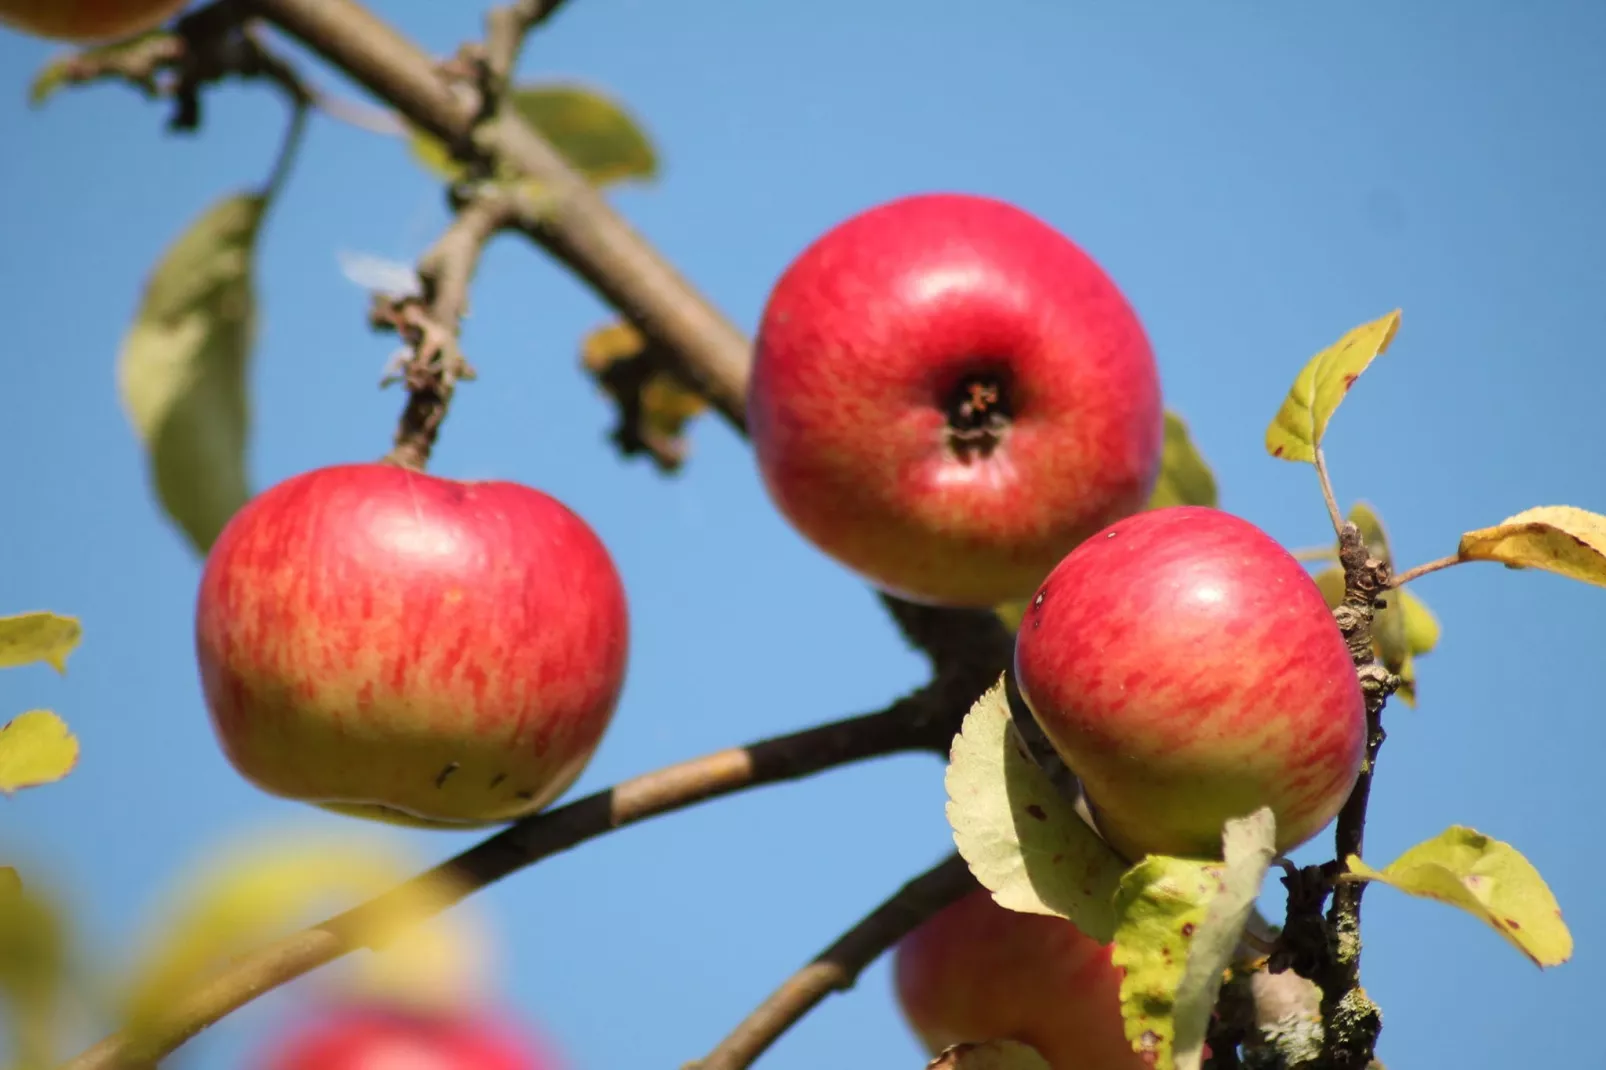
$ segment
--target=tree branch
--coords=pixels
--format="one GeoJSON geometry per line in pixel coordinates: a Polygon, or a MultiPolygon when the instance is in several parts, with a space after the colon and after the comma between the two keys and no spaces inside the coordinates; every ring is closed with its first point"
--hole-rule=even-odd
{"type": "MultiPolygon", "coordinates": [[[[374,919],[392,918],[395,904],[415,903],[418,888],[437,886],[442,877],[465,896],[527,866],[627,825],[746,789],[807,777],[843,765],[901,752],[922,751],[944,754],[973,697],[933,683],[879,711],[678,763],[554,809],[521,820],[404,885],[351,910],[236,959],[172,1007],[162,1025],[152,1033],[155,1048],[132,1051],[128,1036],[115,1033],[63,1065],[61,1070],[115,1070],[131,1059],[152,1063],[231,1012],[271,990],[365,945],[363,934],[375,933],[374,919]]],[[[436,897],[431,904],[441,910],[454,903],[436,897]]]]}
{"type": "Polygon", "coordinates": [[[742,430],[750,346],[743,334],[699,293],[611,207],[531,126],[507,111],[481,125],[478,104],[459,95],[420,48],[353,0],[251,0],[254,10],[395,107],[414,125],[438,138],[463,159],[496,157],[502,164],[538,181],[553,200],[535,232],[544,247],[583,278],[600,296],[627,315],[638,328],[676,357],[681,374],[698,388],[733,426],[742,430]]]}
{"type": "Polygon", "coordinates": [[[849,990],[866,967],[929,917],[978,886],[960,855],[950,854],[943,862],[906,884],[808,964],[784,982],[704,1059],[687,1065],[683,1070],[745,1070],[788,1029],[833,992],[849,990]]]}

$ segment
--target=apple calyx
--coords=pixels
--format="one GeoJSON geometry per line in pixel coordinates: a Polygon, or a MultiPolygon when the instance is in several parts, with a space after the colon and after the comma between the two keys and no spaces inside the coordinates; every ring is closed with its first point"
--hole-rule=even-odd
{"type": "Polygon", "coordinates": [[[947,418],[947,435],[950,451],[963,463],[987,459],[1003,440],[1014,417],[1009,379],[1001,372],[989,370],[967,374],[956,382],[942,406],[947,418]]]}

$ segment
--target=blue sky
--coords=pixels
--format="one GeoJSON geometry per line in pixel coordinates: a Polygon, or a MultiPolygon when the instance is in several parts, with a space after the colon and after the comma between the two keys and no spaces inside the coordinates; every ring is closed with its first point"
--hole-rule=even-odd
{"type": "MultiPolygon", "coordinates": [[[[1187,417],[1222,486],[1223,504],[1292,546],[1324,541],[1326,519],[1310,468],[1268,459],[1261,432],[1302,361],[1354,325],[1402,306],[1401,334],[1340,410],[1327,444],[1341,499],[1371,501],[1407,565],[1451,551],[1459,533],[1541,503],[1606,509],[1598,431],[1606,328],[1606,156],[1597,122],[1606,97],[1606,8],[1591,4],[1132,5],[1002,0],[990,7],[895,0],[782,4],[576,0],[524,53],[523,76],[582,78],[624,98],[662,148],[662,181],[614,195],[618,208],[749,332],[773,278],[809,239],[850,213],[895,195],[942,188],[993,194],[1035,211],[1087,247],[1124,287],[1152,335],[1169,404],[1187,417]]],[[[165,111],[114,85],[67,93],[33,114],[22,96],[51,46],[0,32],[0,234],[8,351],[0,613],[45,607],[80,615],[87,633],[65,680],[39,666],[0,676],[0,706],[58,708],[82,737],[83,761],[68,781],[0,802],[0,853],[65,886],[90,940],[121,952],[174,874],[251,828],[352,829],[352,822],[262,795],[233,774],[211,740],[195,679],[189,629],[199,564],[148,498],[142,456],[115,397],[114,356],[148,264],[206,202],[261,179],[276,148],[283,110],[263,86],[210,93],[200,137],[164,136],[165,111]]],[[[769,506],[744,443],[710,418],[695,427],[693,461],[672,481],[606,446],[609,407],[575,368],[576,341],[607,312],[566,274],[516,239],[503,239],[484,261],[464,342],[482,377],[460,391],[432,467],[446,476],[516,478],[556,494],[588,519],[612,549],[632,597],[630,680],[613,728],[574,794],[719,747],[879,706],[920,682],[921,670],[864,586],[804,543],[769,506]]],[[[1421,664],[1421,708],[1392,708],[1367,848],[1375,864],[1457,822],[1513,843],[1548,877],[1578,941],[1574,962],[1543,973],[1470,917],[1379,888],[1367,897],[1365,981],[1387,1016],[1379,1055],[1391,1066],[1571,1065],[1606,984],[1594,822],[1606,808],[1601,710],[1606,592],[1550,576],[1468,565],[1417,586],[1445,623],[1442,647],[1421,664]]],[[[630,829],[506,880],[467,907],[497,933],[498,997],[556,1039],[577,1069],[675,1065],[701,1055],[775,983],[948,846],[939,761],[909,756],[756,793],[630,829]]],[[[251,471],[259,486],[324,463],[376,457],[386,448],[401,396],[374,388],[392,341],[365,329],[365,295],[339,274],[337,249],[413,258],[445,219],[440,194],[398,142],[319,119],[259,252],[264,323],[254,360],[251,471]]],[[[923,1058],[895,1011],[886,959],[783,1039],[761,1066],[917,1067],[923,1058]]],[[[443,54],[479,31],[479,5],[393,0],[376,6],[428,48],[443,54]]],[[[224,1068],[294,1009],[288,996],[243,1013],[186,1048],[182,1066],[224,1068]]],[[[428,862],[467,846],[470,834],[382,832],[428,862]]]]}

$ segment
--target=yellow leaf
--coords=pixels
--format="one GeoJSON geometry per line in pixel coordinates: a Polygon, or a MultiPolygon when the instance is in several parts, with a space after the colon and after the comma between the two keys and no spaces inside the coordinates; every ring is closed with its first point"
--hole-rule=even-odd
{"type": "Polygon", "coordinates": [[[1025,612],[1031,602],[1028,598],[1022,600],[1004,603],[993,608],[995,614],[1008,631],[1013,633],[1018,631],[1025,612]]]}
{"type": "Polygon", "coordinates": [[[228,519],[249,497],[245,458],[250,419],[247,392],[247,373],[256,320],[253,274],[254,248],[266,202],[262,195],[232,195],[212,205],[166,250],[148,280],[136,318],[124,338],[118,364],[119,388],[127,415],[148,450],[151,477],[163,507],[200,553],[205,554],[228,519]]]}
{"type": "Polygon", "coordinates": [[[79,744],[62,719],[49,710],[33,710],[21,714],[0,729],[0,794],[10,794],[21,789],[51,783],[64,778],[75,767],[79,754],[79,744]]]}
{"type": "Polygon", "coordinates": [[[1401,312],[1397,309],[1383,317],[1352,329],[1333,345],[1314,356],[1303,368],[1266,432],[1265,446],[1272,456],[1291,461],[1313,462],[1330,419],[1354,382],[1376,357],[1386,351],[1400,324],[1401,312]]]}
{"type": "Polygon", "coordinates": [[[1026,1044],[1011,1040],[992,1040],[985,1042],[971,1042],[956,1044],[945,1049],[927,1064],[926,1070],[1052,1070],[1048,1062],[1033,1048],[1026,1044]]]}
{"type": "Polygon", "coordinates": [[[667,466],[677,465],[685,450],[682,434],[686,424],[708,406],[704,398],[681,381],[636,327],[622,320],[599,328],[586,335],[581,348],[582,365],[616,401],[620,420],[613,439],[629,453],[647,450],[667,466]]]}
{"type": "Polygon", "coordinates": [[[1416,675],[1414,656],[1408,656],[1396,672],[1400,680],[1400,684],[1394,693],[1393,698],[1403,701],[1407,706],[1413,709],[1417,707],[1416,675]]]}
{"type": "Polygon", "coordinates": [[[1000,905],[1017,911],[1066,917],[1095,941],[1108,942],[1113,932],[1112,901],[1126,864],[1085,822],[1030,755],[1011,718],[1003,677],[972,705],[953,744],[944,783],[948,797],[946,812],[957,849],[974,875],[1000,905]]]}
{"type": "Polygon", "coordinates": [[[1606,516],[1570,506],[1545,506],[1530,509],[1509,518],[1498,525],[1466,533],[1461,538],[1457,556],[1466,561],[1479,560],[1494,561],[1516,568],[1537,568],[1591,584],[1606,586],[1606,516]]]}
{"type": "Polygon", "coordinates": [[[1164,445],[1160,475],[1147,507],[1153,509],[1177,505],[1193,505],[1215,507],[1218,501],[1217,485],[1212,472],[1190,437],[1188,426],[1182,418],[1167,410],[1164,420],[1164,445]]]}
{"type": "Polygon", "coordinates": [[[40,661],[50,664],[58,673],[65,674],[67,657],[75,650],[81,639],[81,624],[77,618],[41,611],[0,618],[0,668],[16,667],[40,661]]]}
{"type": "MultiPolygon", "coordinates": [[[[511,94],[512,109],[544,136],[564,158],[592,184],[601,187],[631,178],[646,180],[656,177],[658,166],[655,149],[637,123],[621,105],[595,89],[573,84],[543,83],[516,87],[511,94]]],[[[460,180],[466,172],[436,139],[422,132],[413,134],[410,145],[416,159],[430,171],[450,181],[460,180]]]]}
{"type": "Polygon", "coordinates": [[[137,962],[124,994],[125,1026],[138,1048],[162,1030],[166,1014],[232,956],[290,932],[296,925],[311,922],[314,910],[344,909],[385,892],[383,898],[355,918],[350,931],[357,943],[382,948],[370,985],[377,979],[391,998],[448,999],[469,987],[470,944],[448,923],[448,938],[420,939],[414,927],[460,900],[465,890],[454,880],[437,876],[407,880],[409,870],[398,856],[367,841],[301,839],[261,842],[234,849],[187,882],[152,929],[147,950],[137,962]]]}
{"type": "Polygon", "coordinates": [[[0,868],[0,998],[0,1004],[9,1004],[15,1065],[19,1068],[52,1066],[60,1056],[56,1050],[61,996],[67,974],[67,929],[59,911],[50,899],[24,887],[14,868],[0,868]]]}
{"type": "Polygon", "coordinates": [[[149,68],[153,66],[147,54],[162,52],[165,44],[173,40],[175,34],[163,28],[143,32],[102,45],[79,50],[55,57],[37,72],[29,88],[28,101],[30,107],[40,107],[60,89],[73,80],[73,69],[88,71],[149,68]]]}
{"type": "Polygon", "coordinates": [[[1407,588],[1399,588],[1393,593],[1403,620],[1407,645],[1412,656],[1430,653],[1437,645],[1441,632],[1440,624],[1424,602],[1407,588]]]}
{"type": "Polygon", "coordinates": [[[1358,878],[1385,883],[1414,896],[1433,899],[1457,906],[1486,922],[1540,967],[1557,965],[1570,959],[1574,943],[1553,894],[1535,868],[1511,846],[1463,826],[1452,826],[1439,836],[1411,848],[1380,872],[1352,854],[1347,860],[1349,872],[1358,878]]]}

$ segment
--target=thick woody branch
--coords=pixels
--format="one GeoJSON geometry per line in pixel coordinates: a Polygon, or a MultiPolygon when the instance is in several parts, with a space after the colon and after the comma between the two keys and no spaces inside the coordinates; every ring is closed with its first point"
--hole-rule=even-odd
{"type": "Polygon", "coordinates": [[[704,1059],[687,1065],[686,1070],[745,1070],[782,1035],[833,992],[849,990],[866,967],[931,916],[978,886],[965,863],[954,854],[913,880],[847,931],[840,939],[780,985],[704,1059]]]}
{"type": "MultiPolygon", "coordinates": [[[[263,994],[363,946],[376,930],[374,919],[394,918],[394,905],[418,902],[413,893],[421,886],[439,887],[442,877],[464,897],[531,864],[628,825],[701,802],[759,786],[803,778],[842,765],[900,752],[925,751],[944,754],[973,696],[934,684],[903,698],[882,711],[711,754],[661,769],[550,811],[524,819],[395,890],[354,909],[240,957],[171,1007],[151,1046],[132,1051],[126,1035],[114,1034],[62,1066],[61,1070],[109,1070],[154,1062],[226,1015],[263,994]]],[[[443,910],[453,902],[433,897],[431,905],[443,910]]]]}
{"type": "Polygon", "coordinates": [[[606,202],[531,126],[506,110],[482,124],[478,104],[455,91],[423,50],[353,0],[251,0],[254,10],[397,108],[409,122],[438,138],[464,159],[495,157],[502,165],[538,181],[551,201],[535,233],[544,246],[681,363],[680,370],[734,426],[741,429],[749,364],[749,342],[606,202]]]}

